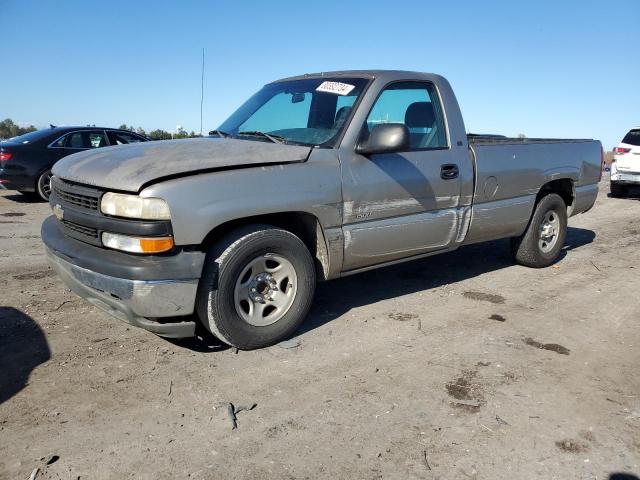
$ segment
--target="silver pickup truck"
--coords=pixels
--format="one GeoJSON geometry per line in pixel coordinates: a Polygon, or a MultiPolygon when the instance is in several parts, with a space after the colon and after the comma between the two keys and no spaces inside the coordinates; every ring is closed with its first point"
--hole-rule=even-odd
{"type": "Polygon", "coordinates": [[[521,139],[467,134],[457,100],[448,82],[439,75],[400,71],[348,71],[305,75],[272,82],[253,95],[208,138],[140,143],[73,154],[54,165],[50,203],[54,214],[42,225],[42,237],[52,266],[71,290],[115,316],[157,334],[175,338],[193,336],[202,326],[226,343],[245,350],[271,345],[293,334],[310,310],[316,282],[456,249],[463,245],[509,237],[516,262],[531,267],[545,267],[556,261],[565,240],[568,217],[587,211],[594,205],[601,175],[602,149],[598,140],[521,139]]]}

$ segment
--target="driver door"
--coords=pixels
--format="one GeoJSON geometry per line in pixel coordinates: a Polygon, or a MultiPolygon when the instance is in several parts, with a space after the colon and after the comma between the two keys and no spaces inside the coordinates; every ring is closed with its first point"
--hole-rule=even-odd
{"type": "Polygon", "coordinates": [[[441,104],[434,85],[428,82],[399,82],[386,86],[371,109],[362,132],[362,139],[366,138],[372,127],[379,123],[400,123],[406,125],[410,132],[411,142],[409,151],[362,156],[354,151],[341,156],[344,206],[343,210],[344,256],[343,271],[348,271],[449,248],[454,241],[463,222],[459,206],[461,187],[458,168],[464,164],[459,151],[450,149],[441,104]]]}

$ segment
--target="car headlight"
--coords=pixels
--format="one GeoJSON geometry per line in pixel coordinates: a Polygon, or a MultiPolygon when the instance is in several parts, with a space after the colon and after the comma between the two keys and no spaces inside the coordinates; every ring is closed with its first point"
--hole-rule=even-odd
{"type": "Polygon", "coordinates": [[[134,195],[107,192],[102,197],[100,206],[102,213],[113,216],[139,219],[156,220],[167,220],[171,218],[168,204],[164,200],[157,198],[145,198],[134,195]]]}

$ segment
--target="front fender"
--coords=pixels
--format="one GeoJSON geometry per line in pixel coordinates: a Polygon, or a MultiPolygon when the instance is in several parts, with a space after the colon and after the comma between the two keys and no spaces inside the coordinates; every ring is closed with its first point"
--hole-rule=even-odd
{"type": "Polygon", "coordinates": [[[164,181],[145,188],[139,195],[146,197],[157,197],[165,199],[169,204],[176,245],[199,245],[215,227],[227,222],[254,216],[285,212],[303,212],[316,216],[324,229],[341,226],[342,220],[342,195],[339,163],[334,150],[315,150],[307,162],[303,163],[238,169],[207,173],[164,181]]]}

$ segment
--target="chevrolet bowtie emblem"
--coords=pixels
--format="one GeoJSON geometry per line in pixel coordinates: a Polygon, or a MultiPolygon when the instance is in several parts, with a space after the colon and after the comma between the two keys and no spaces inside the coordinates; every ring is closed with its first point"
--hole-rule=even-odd
{"type": "Polygon", "coordinates": [[[56,217],[58,220],[62,220],[64,216],[64,211],[61,205],[60,204],[56,204],[53,208],[53,213],[56,217]]]}

